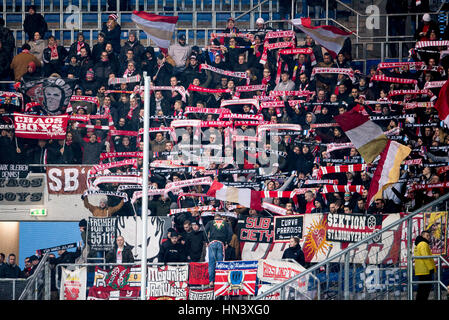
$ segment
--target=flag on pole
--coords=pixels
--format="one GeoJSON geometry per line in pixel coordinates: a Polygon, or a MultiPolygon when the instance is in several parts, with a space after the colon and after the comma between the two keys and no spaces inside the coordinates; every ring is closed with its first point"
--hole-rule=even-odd
{"type": "Polygon", "coordinates": [[[293,25],[312,38],[316,42],[326,48],[333,57],[335,58],[342,48],[347,37],[349,37],[352,33],[340,29],[334,26],[327,25],[319,26],[312,26],[311,19],[309,18],[297,18],[290,21],[293,25]]]}
{"type": "Polygon", "coordinates": [[[395,141],[388,140],[385,148],[381,154],[378,164],[369,188],[366,205],[367,209],[369,207],[373,200],[382,198],[382,192],[390,185],[395,183],[399,180],[400,172],[400,166],[403,160],[410,154],[411,150],[410,148],[395,141]]]}
{"type": "Polygon", "coordinates": [[[170,45],[171,39],[172,39],[176,24],[178,20],[178,16],[163,16],[150,13],[142,11],[133,11],[131,19],[135,22],[138,27],[142,29],[153,42],[160,48],[166,50],[170,45]]]}
{"type": "Polygon", "coordinates": [[[360,113],[355,109],[353,109],[335,117],[334,118],[362,156],[366,163],[370,163],[385,149],[388,140],[381,127],[370,120],[368,116],[360,113]]]}
{"type": "Polygon", "coordinates": [[[449,128],[449,80],[446,80],[445,84],[444,84],[439,93],[438,99],[435,103],[434,108],[438,111],[438,115],[441,121],[443,121],[449,128]]]}
{"type": "Polygon", "coordinates": [[[260,192],[247,188],[243,188],[229,187],[222,184],[214,180],[208,191],[207,196],[215,198],[223,201],[227,201],[231,202],[238,203],[248,208],[251,208],[257,210],[263,210],[261,203],[261,199],[260,192]]]}

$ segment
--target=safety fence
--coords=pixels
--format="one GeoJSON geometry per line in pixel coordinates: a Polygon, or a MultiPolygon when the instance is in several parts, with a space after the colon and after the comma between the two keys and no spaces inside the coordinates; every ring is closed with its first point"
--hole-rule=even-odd
{"type": "MultiPolygon", "coordinates": [[[[435,200],[415,211],[377,231],[360,241],[349,245],[343,250],[312,266],[300,275],[295,276],[281,284],[276,286],[254,299],[263,299],[267,296],[277,294],[282,296],[288,286],[309,274],[313,274],[320,279],[321,291],[321,299],[352,300],[413,300],[417,282],[414,275],[413,256],[414,243],[422,230],[430,230],[432,235],[430,242],[430,246],[438,267],[434,289],[431,299],[441,299],[441,289],[447,290],[448,276],[448,265],[445,261],[447,236],[447,218],[441,219],[443,214],[433,211],[442,205],[446,205],[449,194],[446,194],[439,199],[435,200]]],[[[320,240],[322,247],[326,247],[326,234],[324,230],[316,229],[312,236],[320,240]]]]}
{"type": "MultiPolygon", "coordinates": [[[[148,263],[146,300],[213,300],[218,298],[227,299],[231,298],[245,300],[262,292],[272,285],[304,271],[305,269],[295,261],[289,259],[281,260],[235,261],[220,261],[215,264],[215,283],[213,287],[209,286],[209,280],[208,263],[148,263]]],[[[61,300],[136,300],[141,299],[140,291],[141,285],[141,266],[135,263],[125,263],[121,264],[109,263],[104,264],[92,263],[82,264],[61,264],[57,266],[56,286],[61,300]]],[[[319,279],[312,275],[291,287],[290,299],[310,300],[319,298],[319,279]],[[308,289],[309,287],[318,288],[318,291],[308,289]]]]}

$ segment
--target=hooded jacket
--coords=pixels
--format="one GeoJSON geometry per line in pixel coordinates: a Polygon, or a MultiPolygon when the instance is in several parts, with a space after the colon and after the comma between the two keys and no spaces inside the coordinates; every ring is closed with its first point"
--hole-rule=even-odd
{"type": "Polygon", "coordinates": [[[83,200],[84,202],[84,206],[91,212],[94,217],[110,217],[115,213],[121,209],[125,201],[121,200],[119,204],[113,207],[100,208],[99,206],[95,206],[89,203],[86,195],[83,200]]]}
{"type": "MultiPolygon", "coordinates": [[[[435,263],[433,258],[425,258],[423,259],[415,259],[415,275],[427,275],[436,270],[435,263]]],[[[432,254],[430,248],[429,241],[424,238],[420,235],[415,239],[414,257],[425,256],[431,256],[432,254]]]]}

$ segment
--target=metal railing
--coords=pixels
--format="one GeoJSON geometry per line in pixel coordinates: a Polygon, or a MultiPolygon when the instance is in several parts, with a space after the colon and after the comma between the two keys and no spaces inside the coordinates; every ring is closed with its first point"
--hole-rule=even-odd
{"type": "Polygon", "coordinates": [[[27,279],[18,279],[2,278],[4,279],[0,279],[0,300],[17,300],[24,289],[27,283],[27,279]]]}
{"type": "MultiPolygon", "coordinates": [[[[441,272],[439,272],[443,266],[449,267],[449,262],[441,256],[414,256],[410,257],[414,260],[417,259],[426,259],[430,258],[437,259],[437,270],[436,279],[429,281],[425,281],[413,280],[413,278],[411,274],[409,277],[412,280],[410,281],[412,285],[415,284],[435,284],[436,286],[436,296],[437,300],[441,300],[442,297],[441,292],[442,287],[447,293],[448,287],[442,281],[441,276],[441,272]]],[[[411,294],[408,298],[412,301],[413,297],[411,294]]]]}
{"type": "MultiPolygon", "coordinates": [[[[380,231],[372,234],[359,242],[351,244],[345,249],[312,266],[302,273],[276,286],[259,296],[255,297],[256,300],[262,299],[277,292],[281,292],[281,297],[287,286],[310,274],[314,274],[321,279],[325,280],[321,282],[322,288],[322,299],[339,299],[343,300],[360,299],[365,299],[369,292],[371,300],[382,300],[391,299],[390,295],[393,294],[396,299],[412,299],[413,295],[413,271],[412,247],[413,225],[413,218],[422,212],[430,211],[438,205],[446,202],[449,198],[449,192],[439,198],[410,213],[385,227],[380,231]],[[367,277],[372,275],[367,272],[374,268],[393,268],[396,272],[400,270],[408,271],[395,278],[393,283],[375,283],[380,286],[370,293],[367,285],[367,277]],[[393,237],[399,228],[406,230],[407,238],[402,240],[400,233],[398,238],[393,237]],[[398,245],[397,241],[404,244],[405,254],[400,250],[393,250],[393,245],[398,245]],[[382,245],[376,245],[378,238],[382,239],[382,245]],[[374,248],[372,254],[370,248],[374,248]],[[385,245],[390,242],[390,246],[385,245]]],[[[442,272],[440,267],[437,272],[442,272]]]]}
{"type": "Polygon", "coordinates": [[[50,300],[51,294],[51,273],[48,260],[49,253],[46,253],[42,258],[38,265],[37,269],[35,271],[32,276],[27,279],[27,283],[24,289],[19,298],[19,300],[50,300]]]}

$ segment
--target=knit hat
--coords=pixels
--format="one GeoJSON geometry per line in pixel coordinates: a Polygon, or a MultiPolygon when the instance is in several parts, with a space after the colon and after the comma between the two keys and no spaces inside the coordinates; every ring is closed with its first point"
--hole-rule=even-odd
{"type": "Polygon", "coordinates": [[[115,14],[110,14],[108,18],[108,19],[117,20],[118,20],[118,16],[115,14]]]}
{"type": "Polygon", "coordinates": [[[86,78],[90,77],[89,76],[93,78],[95,75],[95,74],[92,68],[91,68],[87,70],[86,73],[86,78]]]}
{"type": "Polygon", "coordinates": [[[430,22],[431,20],[431,18],[429,14],[427,12],[425,15],[424,13],[422,20],[426,22],[430,22]]]}
{"type": "Polygon", "coordinates": [[[264,24],[264,19],[260,17],[260,19],[259,17],[256,21],[256,24],[264,24]]]}
{"type": "Polygon", "coordinates": [[[31,61],[27,64],[29,65],[27,66],[32,68],[32,72],[35,72],[36,70],[36,66],[35,62],[31,61]]]}
{"type": "Polygon", "coordinates": [[[85,219],[81,219],[83,220],[80,220],[79,225],[79,227],[87,227],[87,221],[85,219]]]}

